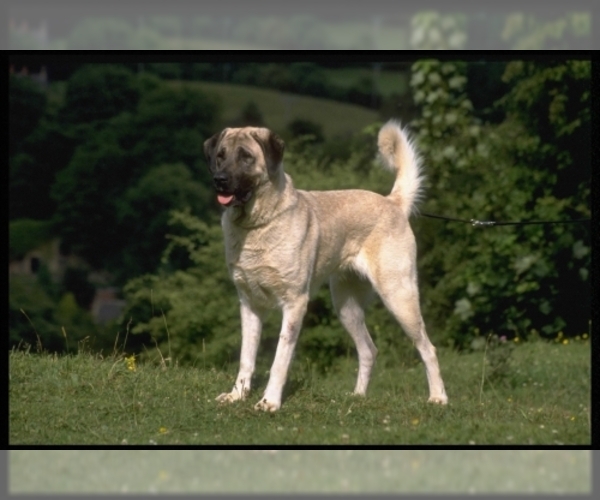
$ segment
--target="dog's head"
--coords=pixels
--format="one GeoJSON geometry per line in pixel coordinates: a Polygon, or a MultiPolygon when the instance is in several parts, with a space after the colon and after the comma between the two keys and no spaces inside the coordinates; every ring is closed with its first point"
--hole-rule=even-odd
{"type": "Polygon", "coordinates": [[[277,177],[281,168],[285,142],[267,128],[245,127],[243,128],[227,128],[205,141],[204,150],[212,176],[219,203],[224,206],[243,205],[250,200],[255,190],[264,183],[273,182],[277,177]]]}

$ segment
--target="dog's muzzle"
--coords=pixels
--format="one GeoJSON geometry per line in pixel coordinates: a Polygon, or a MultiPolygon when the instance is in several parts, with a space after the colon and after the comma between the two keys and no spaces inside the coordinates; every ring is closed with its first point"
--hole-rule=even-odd
{"type": "Polygon", "coordinates": [[[252,194],[251,190],[244,192],[242,190],[234,188],[230,179],[226,172],[221,171],[215,173],[213,176],[213,182],[217,195],[217,199],[220,204],[225,207],[236,205],[242,205],[248,201],[252,194]]]}

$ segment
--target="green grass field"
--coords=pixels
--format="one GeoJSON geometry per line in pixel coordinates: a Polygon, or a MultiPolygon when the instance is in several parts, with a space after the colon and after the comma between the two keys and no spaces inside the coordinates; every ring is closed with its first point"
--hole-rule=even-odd
{"type": "Polygon", "coordinates": [[[447,407],[427,404],[426,378],[422,364],[416,356],[405,356],[394,363],[382,356],[375,368],[368,396],[364,398],[348,395],[354,386],[357,364],[352,358],[340,362],[336,369],[324,375],[315,372],[299,359],[292,366],[281,411],[273,414],[258,412],[253,408],[266,384],[267,374],[259,371],[249,400],[229,405],[219,405],[214,400],[217,395],[230,389],[236,373],[235,364],[223,370],[203,368],[201,359],[195,368],[172,365],[138,364],[120,355],[104,358],[86,353],[65,357],[14,351],[10,353],[10,444],[77,444],[294,445],[426,445],[431,444],[590,445],[590,341],[572,341],[566,345],[537,340],[517,346],[512,355],[511,371],[502,379],[482,384],[483,352],[463,354],[439,348],[439,358],[450,401],[447,407]]]}
{"type": "Polygon", "coordinates": [[[12,450],[9,455],[9,492],[14,493],[166,493],[380,493],[591,493],[591,452],[583,450],[477,450],[223,450],[12,450]]]}

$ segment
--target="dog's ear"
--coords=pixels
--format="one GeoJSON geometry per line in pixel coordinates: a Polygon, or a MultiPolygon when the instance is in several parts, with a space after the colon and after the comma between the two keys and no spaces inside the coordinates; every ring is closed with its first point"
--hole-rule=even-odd
{"type": "Polygon", "coordinates": [[[252,135],[260,145],[263,151],[267,167],[267,170],[270,176],[274,175],[278,170],[279,166],[282,162],[285,144],[283,140],[278,135],[271,131],[263,128],[264,133],[252,133],[252,135]]]}
{"type": "Polygon", "coordinates": [[[204,142],[204,151],[210,170],[214,170],[214,164],[216,153],[216,149],[222,138],[225,134],[228,129],[227,128],[219,133],[215,134],[204,142]]]}

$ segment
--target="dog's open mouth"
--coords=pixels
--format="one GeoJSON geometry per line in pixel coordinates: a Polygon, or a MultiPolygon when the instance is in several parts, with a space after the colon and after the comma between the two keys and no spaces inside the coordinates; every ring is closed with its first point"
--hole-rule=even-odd
{"type": "Polygon", "coordinates": [[[252,195],[252,191],[242,192],[237,191],[233,192],[217,192],[217,199],[220,205],[224,207],[237,206],[243,205],[248,202],[252,195]]]}
{"type": "Polygon", "coordinates": [[[234,194],[224,193],[218,193],[217,195],[217,199],[220,204],[224,206],[228,206],[233,203],[235,199],[235,195],[234,194]]]}

